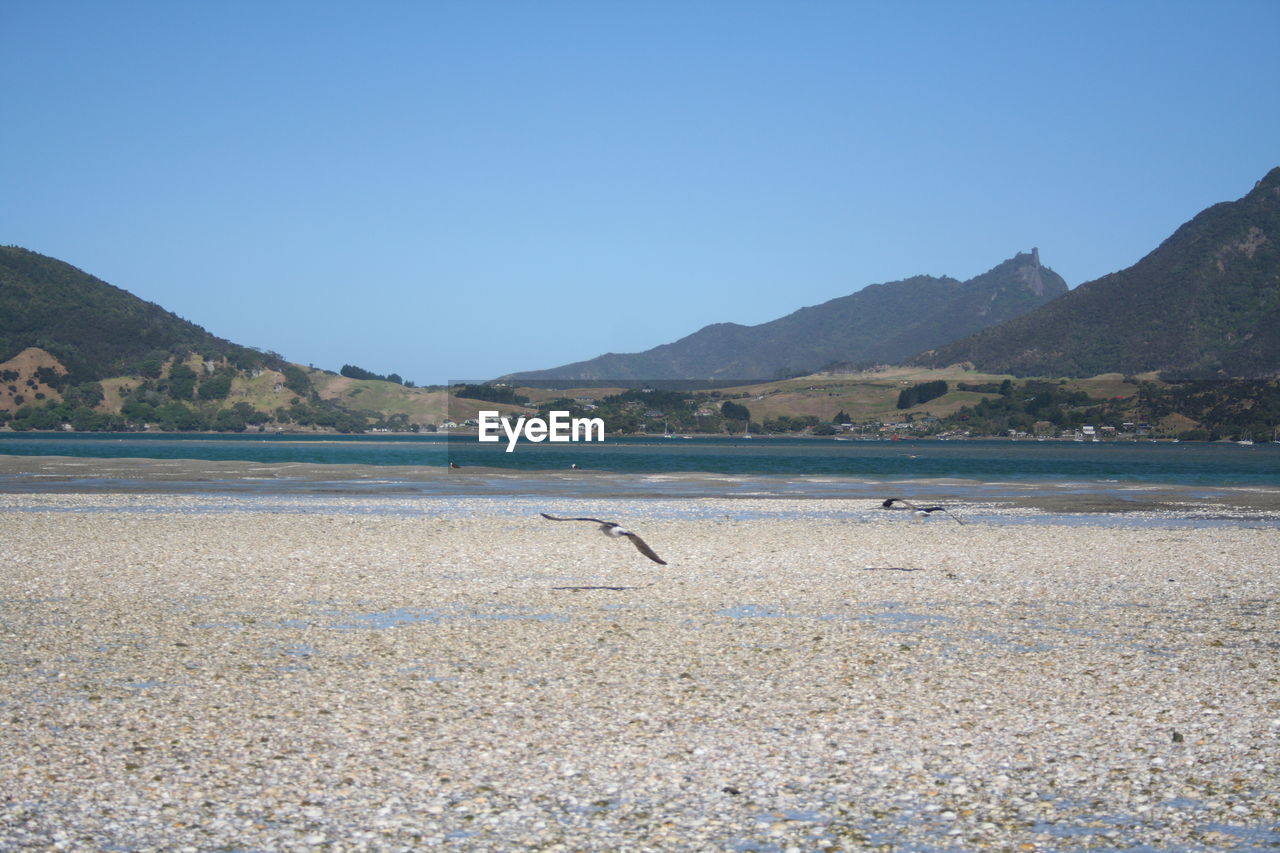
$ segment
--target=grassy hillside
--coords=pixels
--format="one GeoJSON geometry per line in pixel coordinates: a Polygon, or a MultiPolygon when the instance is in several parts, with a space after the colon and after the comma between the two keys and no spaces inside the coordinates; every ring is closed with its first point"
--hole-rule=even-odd
{"type": "Polygon", "coordinates": [[[1253,434],[1264,438],[1280,421],[1280,388],[1273,382],[1166,383],[1153,374],[1126,377],[1115,373],[1077,379],[1023,379],[962,369],[889,368],[857,373],[829,374],[682,394],[619,388],[517,388],[514,392],[529,399],[526,406],[458,397],[441,388],[409,388],[383,380],[359,380],[288,364],[285,370],[230,371],[226,362],[193,355],[166,363],[161,377],[125,376],[68,386],[61,364],[39,349],[29,349],[0,365],[0,424],[15,429],[129,430],[146,428],[167,430],[412,431],[434,428],[451,419],[460,423],[487,409],[514,416],[567,407],[574,415],[604,416],[611,432],[742,432],[746,423],[721,414],[725,404],[747,407],[753,433],[805,434],[837,431],[831,421],[852,422],[874,432],[883,424],[897,424],[895,431],[916,434],[967,432],[977,435],[1001,435],[1011,430],[1055,435],[1089,422],[1099,426],[1146,423],[1153,434],[1211,438],[1253,434]],[[899,409],[901,392],[928,383],[946,383],[945,393],[926,402],[899,409]],[[218,399],[201,399],[201,389],[230,373],[234,374],[218,399]],[[190,399],[174,399],[183,370],[194,377],[190,399]]]}
{"type": "Polygon", "coordinates": [[[362,432],[369,430],[417,431],[434,429],[450,418],[460,421],[475,417],[480,408],[531,414],[535,409],[456,398],[443,389],[414,388],[383,380],[356,380],[330,372],[286,364],[279,370],[262,367],[245,370],[235,369],[228,361],[193,353],[164,362],[155,376],[123,375],[72,385],[62,364],[44,350],[29,348],[0,364],[0,423],[15,429],[60,429],[64,423],[85,430],[123,430],[147,428],[187,430],[241,430],[248,428],[269,430],[362,432]],[[184,372],[193,378],[184,387],[177,379],[184,372]],[[213,391],[220,376],[228,380],[213,391]]]}
{"type": "MultiPolygon", "coordinates": [[[[726,396],[731,395],[750,409],[754,420],[787,415],[813,415],[827,420],[842,410],[855,422],[874,421],[888,422],[927,417],[947,418],[966,407],[997,396],[997,392],[962,391],[960,385],[998,385],[1005,380],[1015,379],[1009,374],[987,373],[950,366],[945,368],[893,367],[847,374],[825,374],[746,387],[723,389],[726,396]],[[950,390],[942,397],[902,409],[897,407],[900,392],[906,387],[940,380],[947,382],[950,390]]],[[[1118,396],[1132,396],[1137,390],[1119,374],[1104,374],[1096,377],[1060,380],[1062,386],[1100,400],[1118,396]]]]}
{"type": "Polygon", "coordinates": [[[312,376],[317,392],[322,399],[340,402],[345,407],[352,410],[375,412],[390,420],[399,415],[408,424],[423,426],[438,426],[451,419],[460,422],[476,417],[481,409],[498,410],[504,413],[532,414],[534,410],[526,407],[504,404],[498,405],[482,401],[456,397],[442,388],[408,388],[391,382],[375,380],[361,380],[315,371],[312,376]]]}

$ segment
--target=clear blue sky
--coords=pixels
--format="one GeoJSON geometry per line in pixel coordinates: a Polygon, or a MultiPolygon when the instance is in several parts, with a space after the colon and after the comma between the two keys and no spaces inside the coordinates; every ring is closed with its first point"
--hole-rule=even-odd
{"type": "Polygon", "coordinates": [[[1031,246],[1073,286],[1133,264],[1197,211],[1244,195],[1280,158],[1280,2],[820,2],[608,2],[432,2],[0,0],[0,241],[57,257],[238,343],[333,370],[347,363],[425,384],[537,368],[670,342],[712,322],[760,323],[875,283],[923,273],[968,278],[1031,246]]]}

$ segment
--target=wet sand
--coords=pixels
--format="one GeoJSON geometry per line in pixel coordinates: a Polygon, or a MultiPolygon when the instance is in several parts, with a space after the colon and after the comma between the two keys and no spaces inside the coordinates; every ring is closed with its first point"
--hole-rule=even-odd
{"type": "Polygon", "coordinates": [[[629,474],[582,470],[523,471],[510,469],[395,466],[160,459],[0,455],[0,494],[87,494],[258,495],[277,496],[340,495],[375,497],[475,497],[544,496],[553,498],[686,500],[716,498],[739,501],[788,499],[851,501],[845,512],[876,507],[881,499],[892,496],[947,503],[978,512],[991,520],[1006,517],[1118,514],[1135,517],[1233,519],[1280,525],[1280,487],[1219,487],[1143,484],[1077,483],[984,483],[962,480],[875,480],[855,478],[687,473],[629,474]]]}
{"type": "Polygon", "coordinates": [[[5,724],[0,782],[0,848],[350,850],[469,849],[663,850],[960,849],[1260,849],[1280,846],[1280,605],[1277,601],[1280,532],[1273,526],[1199,529],[909,521],[906,513],[861,520],[798,515],[824,502],[797,501],[793,516],[741,518],[742,501],[697,501],[697,517],[676,517],[662,501],[546,499],[546,511],[603,515],[630,524],[671,564],[665,569],[583,525],[552,523],[491,498],[378,515],[358,496],[297,497],[264,511],[215,510],[222,497],[137,494],[0,494],[1,710],[5,724]]]}

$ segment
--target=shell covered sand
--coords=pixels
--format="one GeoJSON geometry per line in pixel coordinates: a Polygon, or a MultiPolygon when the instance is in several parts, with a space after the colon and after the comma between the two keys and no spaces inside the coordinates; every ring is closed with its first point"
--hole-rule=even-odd
{"type": "MultiPolygon", "coordinates": [[[[0,849],[249,850],[546,849],[591,850],[1038,849],[1270,849],[1280,845],[1280,605],[1277,600],[1280,530],[910,523],[903,516],[853,524],[829,518],[736,520],[731,502],[719,518],[647,517],[644,501],[607,506],[672,564],[665,569],[587,527],[477,512],[384,516],[351,511],[180,513],[172,496],[41,497],[0,496],[6,530],[0,541],[0,761],[0,849]]],[[[600,515],[602,507],[560,500],[548,511],[600,515]]]]}

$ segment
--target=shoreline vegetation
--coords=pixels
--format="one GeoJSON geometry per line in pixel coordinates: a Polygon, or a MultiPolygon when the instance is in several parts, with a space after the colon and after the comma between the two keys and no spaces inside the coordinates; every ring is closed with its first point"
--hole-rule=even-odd
{"type": "Polygon", "coordinates": [[[0,429],[37,432],[332,432],[345,434],[431,432],[474,426],[484,410],[506,417],[546,417],[554,410],[575,418],[602,418],[607,435],[699,435],[864,437],[870,435],[965,437],[1105,438],[1124,435],[1187,440],[1269,440],[1280,425],[1280,380],[1180,379],[1153,374],[1104,374],[1086,379],[1024,378],[982,373],[962,365],[939,369],[884,366],[855,373],[829,373],[721,387],[685,382],[541,387],[492,382],[419,387],[346,367],[345,375],[283,363],[278,357],[241,349],[228,356],[157,360],[145,374],[79,382],[47,352],[32,347],[0,365],[0,429]]]}
{"type": "MultiPolygon", "coordinates": [[[[1099,434],[1086,438],[1084,432],[1077,436],[1020,434],[967,435],[961,434],[947,435],[886,432],[882,434],[870,435],[853,432],[833,435],[820,435],[809,433],[752,433],[747,435],[689,432],[672,433],[658,432],[606,433],[606,439],[659,439],[682,440],[690,439],[747,440],[798,440],[820,442],[875,442],[986,441],[1120,443],[1146,442],[1159,443],[1204,443],[1239,444],[1241,440],[1227,436],[1192,438],[1131,433],[1099,434]]],[[[432,431],[377,429],[360,432],[347,432],[331,428],[291,428],[262,426],[228,433],[208,430],[172,430],[146,429],[111,431],[81,431],[65,427],[53,429],[13,429],[9,424],[0,424],[0,434],[46,436],[75,435],[108,437],[114,435],[136,437],[150,435],[205,437],[227,437],[231,435],[295,438],[332,436],[352,437],[373,440],[383,437],[432,437],[442,441],[459,438],[477,439],[479,432],[474,428],[432,431]]],[[[1246,444],[1280,444],[1280,440],[1262,436],[1255,440],[1248,437],[1246,444]]]]}

